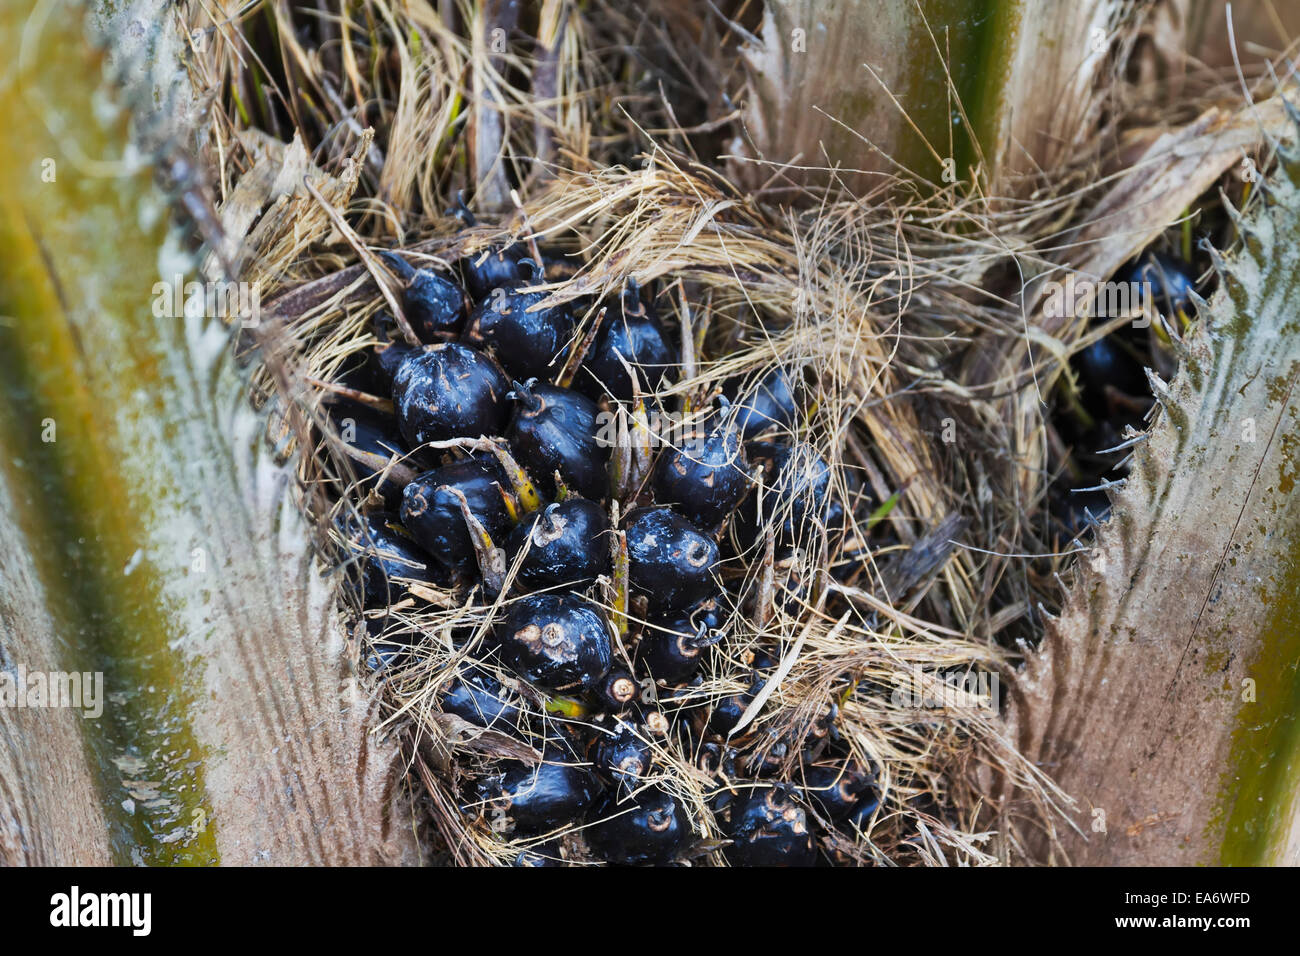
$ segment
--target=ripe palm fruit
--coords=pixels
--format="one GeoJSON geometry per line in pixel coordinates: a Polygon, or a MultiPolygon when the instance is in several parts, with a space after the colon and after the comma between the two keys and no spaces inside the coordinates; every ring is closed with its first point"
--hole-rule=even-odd
{"type": "Polygon", "coordinates": [[[629,580],[633,589],[645,595],[650,613],[659,616],[682,610],[718,589],[712,571],[718,560],[717,544],[668,507],[658,506],[635,509],[626,515],[625,526],[629,560],[629,580]]]}
{"type": "Polygon", "coordinates": [[[513,695],[493,677],[485,671],[474,669],[465,671],[446,691],[441,700],[442,711],[456,715],[477,726],[509,732],[517,726],[521,713],[517,696],[513,695]]]}
{"type": "Polygon", "coordinates": [[[751,483],[747,470],[748,464],[739,431],[728,418],[724,398],[721,419],[701,441],[689,441],[680,449],[666,449],[657,464],[653,482],[655,498],[659,504],[670,504],[700,528],[715,528],[734,511],[747,494],[751,483]]]}
{"type": "Polygon", "coordinates": [[[805,811],[800,805],[798,790],[787,784],[772,784],[755,787],[734,801],[730,807],[730,819],[725,832],[732,843],[722,852],[732,866],[777,866],[796,867],[811,866],[815,861],[815,847],[805,811]]]}
{"type": "Polygon", "coordinates": [[[385,614],[381,616],[366,616],[365,626],[370,642],[365,651],[364,666],[371,671],[378,672],[402,664],[407,660],[411,649],[418,641],[418,633],[397,621],[393,615],[385,614]]]}
{"type": "Polygon", "coordinates": [[[1185,310],[1189,307],[1196,288],[1196,279],[1189,264],[1179,258],[1156,252],[1149,252],[1121,274],[1120,280],[1129,283],[1149,284],[1154,298],[1158,297],[1163,313],[1167,316],[1178,310],[1185,310]]]}
{"type": "Polygon", "coordinates": [[[591,688],[599,683],[609,671],[612,661],[610,628],[604,614],[598,607],[573,594],[536,594],[519,599],[510,605],[503,619],[496,626],[495,635],[504,662],[523,678],[543,690],[558,692],[591,688]]]}
{"type": "Polygon", "coordinates": [[[512,866],[532,868],[557,867],[563,866],[565,862],[560,845],[555,840],[544,843],[521,851],[512,862],[512,866]]]}
{"type": "Polygon", "coordinates": [[[505,423],[507,408],[504,398],[510,387],[508,379],[494,360],[470,347],[459,343],[446,343],[427,347],[404,359],[394,377],[393,399],[402,434],[410,446],[456,438],[499,434],[505,423]]]}
{"type": "Polygon", "coordinates": [[[616,714],[633,708],[640,702],[641,688],[632,674],[624,669],[617,669],[609,672],[593,690],[591,696],[597,708],[616,714]]]}
{"type": "Polygon", "coordinates": [[[709,717],[708,728],[715,733],[726,736],[730,734],[739,722],[745,711],[766,683],[762,671],[773,666],[776,662],[765,653],[760,651],[755,656],[748,690],[722,699],[714,707],[709,717]]]}
{"type": "Polygon", "coordinates": [[[608,497],[609,484],[606,463],[610,451],[598,441],[598,409],[594,402],[570,389],[530,382],[527,386],[516,384],[512,393],[517,406],[507,434],[512,450],[540,487],[549,495],[555,494],[554,472],[558,471],[566,486],[578,494],[596,502],[608,497]]]}
{"type": "Polygon", "coordinates": [[[470,574],[477,566],[477,553],[456,492],[463,495],[470,512],[493,538],[503,537],[513,524],[512,506],[502,491],[504,484],[496,460],[484,456],[453,463],[420,475],[405,488],[401,511],[402,521],[416,541],[447,569],[470,574]]]}
{"type": "Polygon", "coordinates": [[[512,242],[506,245],[490,247],[473,252],[461,260],[460,267],[465,285],[474,301],[479,302],[489,297],[495,289],[512,287],[527,275],[529,271],[520,264],[528,255],[528,250],[522,243],[512,242]]]}
{"type": "Polygon", "coordinates": [[[624,720],[616,718],[599,722],[596,728],[596,737],[590,750],[592,762],[597,771],[610,782],[630,790],[635,788],[639,779],[650,770],[652,758],[652,752],[647,733],[643,732],[624,720]]]}
{"type": "Polygon", "coordinates": [[[581,817],[600,793],[599,784],[591,772],[575,763],[572,756],[560,748],[547,748],[540,764],[532,765],[518,761],[507,761],[503,775],[484,786],[490,821],[505,831],[526,834],[543,833],[568,824],[581,817]]]}
{"type": "Polygon", "coordinates": [[[690,823],[684,810],[677,798],[657,787],[648,787],[634,793],[608,792],[596,803],[588,817],[595,822],[584,830],[588,845],[595,854],[610,863],[618,865],[661,865],[670,862],[682,847],[690,832],[690,823]]]}
{"type": "Polygon", "coordinates": [[[448,580],[400,523],[396,515],[388,512],[366,514],[358,520],[350,516],[341,523],[352,553],[362,562],[363,597],[367,609],[387,607],[399,600],[406,594],[406,589],[396,579],[409,579],[439,587],[447,586],[448,580]]]}
{"type": "Polygon", "coordinates": [[[1110,413],[1106,388],[1111,387],[1127,395],[1149,395],[1150,387],[1143,370],[1138,361],[1123,348],[1113,334],[1094,342],[1076,355],[1074,362],[1080,373],[1085,389],[1085,404],[1089,411],[1097,417],[1106,418],[1110,413]]]}
{"type": "Polygon", "coordinates": [[[750,460],[761,464],[763,469],[761,494],[757,488],[738,509],[731,525],[732,538],[741,550],[749,549],[760,539],[763,528],[773,525],[777,545],[783,548],[797,545],[813,532],[816,522],[830,527],[836,518],[842,524],[843,516],[831,494],[829,465],[810,445],[802,442],[791,446],[757,441],[747,447],[750,460]]]}
{"type": "Polygon", "coordinates": [[[400,342],[391,342],[384,345],[376,346],[373,352],[373,359],[368,363],[372,366],[374,383],[382,394],[392,394],[395,376],[403,361],[417,350],[400,342]]]}
{"type": "Polygon", "coordinates": [[[710,626],[706,621],[693,621],[688,614],[675,618],[661,619],[649,622],[642,635],[638,647],[638,658],[653,678],[671,683],[678,683],[691,677],[704,661],[707,650],[721,641],[725,635],[723,631],[710,626]]]}
{"type": "Polygon", "coordinates": [[[510,565],[527,543],[528,549],[517,572],[515,582],[530,590],[569,585],[574,591],[588,586],[598,575],[609,573],[611,561],[606,533],[609,529],[609,518],[597,504],[584,498],[572,497],[550,505],[534,517],[525,520],[514,529],[505,545],[510,565]]]}
{"type": "Polygon", "coordinates": [[[805,767],[803,771],[804,791],[808,798],[831,820],[840,820],[849,817],[864,800],[874,805],[878,805],[873,779],[854,762],[849,761],[841,763],[818,764],[805,767]]]}
{"type": "Polygon", "coordinates": [[[586,355],[575,379],[575,385],[594,399],[606,394],[620,401],[631,400],[633,392],[633,382],[619,356],[636,371],[642,393],[653,391],[664,374],[676,366],[676,357],[654,311],[641,300],[639,288],[630,280],[617,305],[610,308],[591,347],[586,355]]]}
{"type": "Polygon", "coordinates": [[[531,259],[523,259],[520,264],[529,274],[510,288],[496,288],[474,308],[464,334],[465,341],[494,355],[509,374],[517,378],[553,378],[564,364],[576,324],[567,304],[539,307],[550,293],[523,291],[524,287],[545,281],[539,269],[531,259]]]}
{"type": "Polygon", "coordinates": [[[328,409],[340,440],[369,458],[368,462],[350,458],[350,464],[360,484],[358,494],[362,499],[371,489],[382,497],[386,508],[395,510],[401,506],[402,489],[391,475],[383,476],[383,466],[394,456],[402,456],[406,454],[395,418],[353,402],[344,400],[332,403],[328,409]]]}
{"type": "Polygon", "coordinates": [[[403,309],[408,322],[420,341],[427,343],[450,340],[458,335],[466,317],[464,294],[459,285],[427,268],[415,268],[403,258],[391,252],[382,251],[378,253],[404,283],[403,296],[403,309]]]}
{"type": "Polygon", "coordinates": [[[768,371],[761,379],[736,400],[737,412],[736,423],[745,441],[750,441],[769,431],[789,433],[796,423],[801,406],[795,381],[784,367],[778,366],[768,371]]]}

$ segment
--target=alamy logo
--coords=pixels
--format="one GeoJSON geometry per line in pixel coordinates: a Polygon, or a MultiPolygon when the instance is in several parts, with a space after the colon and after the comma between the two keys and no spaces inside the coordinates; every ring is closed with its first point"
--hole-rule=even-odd
{"type": "Polygon", "coordinates": [[[894,706],[902,708],[943,709],[951,713],[976,712],[997,715],[1000,705],[1000,680],[998,674],[980,670],[925,670],[915,666],[909,676],[897,678],[891,700],[894,706]]]}
{"type": "Polygon", "coordinates": [[[180,318],[188,313],[230,321],[237,321],[245,328],[256,327],[260,322],[260,292],[256,286],[247,282],[195,281],[185,282],[183,275],[177,274],[172,281],[159,281],[152,286],[153,301],[152,310],[154,317],[165,317],[180,318]]]}
{"type": "Polygon", "coordinates": [[[1077,279],[1073,273],[1067,275],[1064,282],[1052,281],[1045,284],[1043,311],[1046,318],[1070,318],[1083,316],[1098,318],[1133,317],[1137,328],[1145,328],[1153,314],[1153,288],[1150,282],[1122,282],[1114,281],[1096,282],[1085,279],[1077,279]]]}
{"type": "Polygon", "coordinates": [[[73,885],[68,893],[56,893],[51,898],[50,925],[56,927],[130,927],[134,936],[148,936],[151,931],[151,893],[81,893],[78,886],[73,885]]]}
{"type": "Polygon", "coordinates": [[[95,719],[101,716],[103,711],[103,672],[29,671],[21,664],[12,669],[0,671],[0,706],[19,709],[60,708],[80,709],[85,717],[95,719]]]}

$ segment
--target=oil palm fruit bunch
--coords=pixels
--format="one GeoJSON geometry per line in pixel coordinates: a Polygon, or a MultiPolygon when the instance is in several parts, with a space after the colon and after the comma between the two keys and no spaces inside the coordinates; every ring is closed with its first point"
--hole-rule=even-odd
{"type": "MultiPolygon", "coordinates": [[[[584,315],[604,317],[568,367],[580,333],[569,306],[551,304],[535,261],[518,242],[470,253],[451,270],[414,265],[398,252],[381,256],[402,283],[402,307],[421,345],[409,345],[386,315],[372,322],[377,339],[348,387],[393,400],[391,416],[365,408],[358,446],[376,457],[358,457],[360,505],[375,508],[374,489],[386,506],[350,525],[349,542],[366,537],[365,597],[375,661],[387,672],[407,659],[418,634],[379,612],[429,597],[406,589],[408,580],[455,593],[455,605],[473,609],[488,626],[454,628],[450,639],[463,656],[437,698],[442,713],[524,742],[543,736],[537,760],[483,760],[463,777],[463,811],[481,817],[502,839],[550,837],[581,827],[586,854],[614,864],[666,864],[675,860],[707,832],[676,791],[656,781],[669,740],[691,754],[717,754],[710,772],[765,778],[787,766],[804,741],[729,738],[776,663],[761,647],[746,655],[751,672],[740,693],[718,700],[691,694],[710,671],[742,602],[723,577],[720,543],[740,535],[752,544],[769,531],[787,551],[813,521],[827,522],[832,503],[825,461],[790,436],[802,417],[802,375],[778,369],[693,406],[694,431],[643,463],[634,487],[620,481],[601,425],[605,414],[659,400],[656,390],[677,375],[677,352],[652,303],[635,283],[584,315]],[[574,725],[541,716],[538,700],[552,713],[582,715],[574,725]],[[394,458],[408,467],[401,473],[383,467],[394,458]]],[[[812,842],[801,798],[764,780],[745,788],[725,813],[732,863],[801,862],[812,842]]],[[[559,853],[517,856],[552,862],[559,853]]]]}

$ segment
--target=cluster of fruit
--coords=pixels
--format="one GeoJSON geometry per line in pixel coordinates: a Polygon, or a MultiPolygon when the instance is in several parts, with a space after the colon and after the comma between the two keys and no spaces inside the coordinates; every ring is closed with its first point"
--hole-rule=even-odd
{"type": "MultiPolygon", "coordinates": [[[[1073,414],[1062,419],[1060,426],[1063,439],[1074,448],[1067,485],[1089,489],[1058,494],[1056,510],[1066,531],[1076,535],[1095,520],[1105,519],[1111,505],[1107,493],[1094,487],[1113,478],[1118,455],[1107,450],[1124,445],[1127,426],[1142,431],[1154,398],[1143,367],[1150,366],[1167,378],[1173,369],[1160,366],[1160,335],[1151,312],[1158,312],[1174,327],[1186,323],[1197,285],[1190,263],[1166,254],[1149,251],[1115,275],[1116,281],[1141,291],[1143,314],[1134,316],[1135,324],[1120,327],[1082,349],[1071,362],[1082,389],[1073,414]]],[[[1093,319],[1094,326],[1105,323],[1105,318],[1093,319]]]]}
{"type": "MultiPolygon", "coordinates": [[[[361,566],[375,668],[393,667],[411,649],[381,613],[420,585],[502,607],[441,699],[442,710],[476,725],[516,735],[532,721],[521,693],[493,675],[500,666],[546,697],[579,700],[587,718],[559,731],[548,726],[542,762],[502,761],[474,779],[464,806],[511,836],[540,837],[578,822],[591,854],[615,864],[664,864],[678,858],[698,831],[681,795],[655,781],[657,756],[670,737],[718,784],[710,808],[729,842],[723,852],[732,864],[810,864],[816,860],[815,820],[864,822],[879,804],[870,772],[850,759],[835,732],[833,708],[804,741],[767,741],[756,758],[729,736],[777,663],[764,653],[750,650],[748,690],[720,701],[690,691],[738,618],[741,596],[728,590],[724,565],[773,551],[780,558],[811,532],[843,530],[846,509],[831,488],[829,467],[810,445],[789,440],[804,405],[804,383],[780,370],[710,401],[689,444],[665,447],[638,487],[622,496],[630,510],[621,516],[597,419],[640,395],[650,395],[679,370],[673,340],[635,284],[611,303],[578,357],[576,307],[543,303],[543,268],[517,243],[465,258],[454,271],[417,268],[393,253],[384,258],[404,283],[403,313],[422,346],[399,340],[391,318],[377,320],[377,330],[393,340],[370,351],[345,380],[352,388],[392,398],[393,416],[341,399],[330,412],[359,454],[352,455],[371,509],[340,524],[361,566]],[[387,465],[394,456],[417,469],[404,475],[387,465]],[[780,779],[792,765],[799,780],[780,779]]],[[[521,865],[552,861],[559,854],[545,847],[519,855],[521,865]]]]}

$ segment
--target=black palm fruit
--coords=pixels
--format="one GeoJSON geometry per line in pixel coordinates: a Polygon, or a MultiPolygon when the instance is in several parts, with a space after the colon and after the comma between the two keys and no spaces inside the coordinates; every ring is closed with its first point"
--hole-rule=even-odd
{"type": "Polygon", "coordinates": [[[510,566],[527,543],[528,549],[517,572],[515,581],[524,588],[531,590],[567,585],[576,590],[588,586],[598,575],[609,573],[611,562],[608,538],[609,520],[603,509],[592,501],[574,496],[553,504],[521,522],[511,534],[505,546],[510,566]]]}
{"type": "Polygon", "coordinates": [[[511,287],[494,289],[471,313],[464,335],[465,341],[494,355],[509,374],[519,379],[538,378],[553,379],[565,363],[576,324],[567,305],[540,306],[550,293],[522,291],[529,285],[542,283],[544,279],[530,258],[520,263],[530,274],[511,287]]]}
{"type": "Polygon", "coordinates": [[[732,802],[726,835],[733,843],[722,851],[732,866],[770,866],[801,867],[813,865],[816,857],[815,846],[805,811],[800,804],[798,791],[792,786],[781,784],[756,786],[732,802]]]}
{"type": "Polygon", "coordinates": [[[532,382],[529,386],[516,384],[513,393],[517,406],[506,436],[516,457],[547,495],[555,494],[554,473],[558,471],[564,483],[571,491],[596,502],[608,497],[609,482],[606,464],[610,450],[599,442],[598,407],[590,400],[574,390],[532,382]]]}
{"type": "Polygon", "coordinates": [[[708,722],[708,728],[715,733],[728,736],[737,725],[746,710],[763,687],[766,679],[761,672],[775,663],[766,653],[760,652],[755,655],[748,689],[741,693],[728,696],[717,702],[711,711],[708,722]]]}
{"type": "Polygon", "coordinates": [[[516,857],[511,865],[515,867],[539,868],[564,866],[565,862],[560,845],[557,841],[549,841],[521,851],[516,857]]]}
{"type": "Polygon", "coordinates": [[[510,389],[509,380],[494,360],[470,347],[459,343],[446,343],[427,347],[405,358],[394,377],[393,399],[402,434],[411,447],[432,441],[443,441],[454,438],[499,435],[505,423],[508,408],[505,397],[510,389]]]}
{"type": "Polygon", "coordinates": [[[447,576],[417,544],[395,515],[389,512],[378,512],[365,515],[359,519],[349,516],[341,524],[353,555],[361,562],[363,582],[363,597],[367,608],[387,607],[401,599],[407,592],[397,579],[408,579],[438,587],[445,587],[450,583],[447,576]]]}
{"type": "Polygon", "coordinates": [[[735,402],[737,411],[736,423],[745,441],[750,441],[769,431],[789,435],[797,422],[801,407],[800,392],[795,380],[784,367],[778,366],[768,371],[761,379],[737,398],[735,402]]]}
{"type": "Polygon", "coordinates": [[[362,498],[372,489],[382,497],[386,508],[394,511],[401,506],[402,489],[391,475],[384,476],[381,462],[386,463],[395,456],[403,459],[407,454],[394,417],[350,401],[342,400],[329,405],[329,412],[339,439],[355,450],[373,457],[368,462],[349,457],[349,463],[360,484],[358,494],[362,498]]]}
{"type": "Polygon", "coordinates": [[[521,717],[520,700],[486,671],[474,669],[463,672],[442,695],[441,705],[443,712],[454,714],[477,726],[508,732],[517,727],[521,717]]]}
{"type": "Polygon", "coordinates": [[[762,487],[755,489],[736,511],[731,527],[732,539],[741,550],[748,549],[761,539],[763,529],[770,525],[774,528],[776,544],[784,548],[807,542],[819,522],[831,530],[843,522],[844,513],[831,493],[830,468],[824,459],[806,442],[791,446],[757,441],[748,445],[749,460],[763,465],[762,487]]]}
{"type": "Polygon", "coordinates": [[[611,670],[592,690],[591,696],[598,709],[616,714],[635,708],[640,703],[642,690],[635,678],[628,670],[620,669],[611,670]]]}
{"type": "Polygon", "coordinates": [[[395,621],[388,614],[378,617],[369,617],[365,619],[366,631],[371,641],[365,651],[364,664],[367,669],[377,673],[400,665],[407,661],[411,649],[418,639],[418,635],[395,621]]]}
{"type": "Polygon", "coordinates": [[[371,363],[376,391],[384,395],[391,395],[396,374],[402,363],[406,358],[415,353],[416,349],[403,343],[395,341],[374,347],[371,363]]]}
{"type": "Polygon", "coordinates": [[[1104,418],[1109,415],[1110,409],[1106,388],[1112,387],[1122,393],[1137,396],[1150,394],[1150,386],[1140,363],[1119,343],[1117,335],[1113,334],[1093,342],[1074,357],[1075,367],[1079,370],[1084,388],[1084,404],[1092,414],[1104,418]]]}
{"type": "Polygon", "coordinates": [[[725,638],[722,615],[717,611],[718,602],[717,598],[709,598],[684,613],[672,617],[655,619],[648,622],[638,643],[638,658],[653,678],[671,683],[677,683],[691,677],[699,668],[706,658],[708,650],[725,638]]]}
{"type": "Polygon", "coordinates": [[[512,515],[502,491],[506,486],[496,460],[486,457],[477,457],[447,465],[419,475],[405,490],[401,510],[402,521],[413,537],[438,562],[448,569],[466,573],[477,569],[477,553],[463,514],[460,501],[453,489],[463,495],[471,513],[494,540],[505,537],[512,525],[512,515]]]}
{"type": "Polygon", "coordinates": [[[575,386],[596,399],[605,394],[621,401],[630,401],[633,391],[633,383],[619,355],[636,371],[642,394],[655,390],[663,376],[677,366],[677,359],[654,310],[643,302],[636,284],[631,281],[616,305],[610,307],[575,379],[575,386]]]}
{"type": "Polygon", "coordinates": [[[520,263],[530,255],[525,245],[518,242],[512,242],[507,245],[480,249],[467,255],[461,260],[460,269],[471,298],[478,303],[488,298],[495,289],[513,287],[530,274],[530,270],[520,263]]]}
{"type": "Polygon", "coordinates": [[[852,761],[847,762],[811,765],[803,769],[804,793],[830,820],[840,820],[849,817],[863,801],[879,805],[873,778],[852,761]]]}
{"type": "Polygon", "coordinates": [[[549,691],[585,690],[597,685],[609,671],[612,659],[610,629],[604,613],[596,606],[573,594],[535,594],[520,599],[510,604],[495,632],[503,661],[523,678],[541,689],[549,691]]]}
{"type": "Polygon", "coordinates": [[[1179,258],[1156,252],[1147,252],[1135,263],[1120,273],[1119,281],[1149,285],[1151,294],[1161,312],[1169,318],[1175,310],[1185,310],[1191,305],[1191,298],[1196,290],[1196,278],[1189,263],[1179,258]]]}
{"type": "Polygon", "coordinates": [[[402,308],[412,329],[421,342],[432,343],[453,339],[459,334],[466,318],[466,308],[463,290],[455,282],[427,268],[415,268],[403,258],[393,253],[380,251],[380,255],[404,283],[402,308]]]}
{"type": "Polygon", "coordinates": [[[716,528],[744,499],[751,485],[747,460],[738,429],[728,418],[724,399],[722,418],[702,440],[687,441],[681,449],[666,449],[660,457],[655,471],[653,485],[657,503],[670,505],[701,528],[716,528]]]}
{"type": "Polygon", "coordinates": [[[589,847],[599,857],[610,863],[618,865],[660,865],[670,862],[683,846],[690,833],[690,824],[685,810],[674,796],[657,787],[648,787],[631,794],[608,792],[596,803],[588,817],[595,822],[583,831],[589,847]]]}
{"type": "Polygon", "coordinates": [[[498,820],[507,825],[500,827],[505,831],[524,835],[544,833],[579,820],[600,793],[599,783],[590,771],[577,764],[572,756],[561,748],[547,748],[540,764],[530,764],[519,761],[507,761],[501,778],[492,780],[484,789],[489,819],[495,826],[498,820]]]}
{"type": "Polygon", "coordinates": [[[673,683],[678,683],[691,677],[705,661],[708,650],[722,640],[725,635],[720,631],[711,631],[702,624],[693,632],[686,630],[686,621],[671,621],[664,624],[648,627],[642,637],[639,646],[640,660],[653,679],[673,683]]]}
{"type": "Polygon", "coordinates": [[[663,616],[686,608],[717,590],[713,570],[718,560],[718,544],[668,507],[659,506],[635,509],[626,515],[625,526],[629,560],[629,579],[634,591],[645,595],[651,615],[663,616]]]}
{"type": "Polygon", "coordinates": [[[597,724],[595,738],[590,749],[591,760],[597,771],[610,783],[629,789],[634,789],[640,779],[651,769],[652,751],[648,733],[621,718],[605,719],[597,724]]]}

